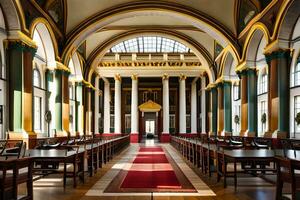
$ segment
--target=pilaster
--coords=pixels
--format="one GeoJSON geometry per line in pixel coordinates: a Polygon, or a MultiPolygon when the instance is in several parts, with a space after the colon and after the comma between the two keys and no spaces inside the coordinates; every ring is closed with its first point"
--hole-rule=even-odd
{"type": "Polygon", "coordinates": [[[289,76],[289,68],[291,60],[290,49],[283,50],[285,49],[275,49],[274,51],[270,51],[266,52],[266,60],[268,64],[269,68],[269,91],[268,98],[269,120],[268,119],[269,127],[269,132],[273,133],[273,137],[277,137],[284,138],[289,137],[289,109],[287,109],[289,106],[289,83],[290,85],[289,76]]]}

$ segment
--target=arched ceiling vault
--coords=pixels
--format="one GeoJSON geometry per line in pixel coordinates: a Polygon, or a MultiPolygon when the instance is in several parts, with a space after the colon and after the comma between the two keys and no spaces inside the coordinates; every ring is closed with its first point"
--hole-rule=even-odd
{"type": "Polygon", "coordinates": [[[168,16],[178,20],[183,21],[187,24],[201,30],[217,41],[224,47],[231,46],[236,53],[239,52],[239,47],[235,38],[235,34],[227,27],[215,19],[193,8],[183,5],[166,1],[145,1],[140,1],[136,2],[129,2],[124,4],[120,4],[111,8],[102,11],[85,20],[73,28],[67,35],[68,40],[62,56],[64,61],[68,60],[69,55],[73,53],[80,44],[86,40],[86,38],[100,30],[106,26],[122,19],[139,16],[151,16],[155,15],[162,16],[168,16]]]}
{"type": "Polygon", "coordinates": [[[21,11],[18,8],[19,5],[17,5],[18,1],[15,2],[11,0],[1,0],[0,3],[0,5],[4,14],[5,19],[8,31],[15,31],[22,30],[23,27],[24,29],[24,24],[25,22],[18,16],[22,13],[18,13],[21,11]]]}
{"type": "Polygon", "coordinates": [[[129,31],[113,36],[97,46],[90,54],[87,60],[87,67],[84,71],[84,77],[88,80],[96,67],[103,57],[111,47],[125,40],[134,38],[140,36],[160,36],[169,38],[177,41],[183,44],[191,49],[199,59],[203,66],[208,72],[210,80],[211,81],[215,80],[215,71],[213,63],[213,59],[209,51],[201,44],[192,38],[186,35],[176,31],[172,31],[165,29],[157,29],[141,30],[138,29],[129,31]]]}

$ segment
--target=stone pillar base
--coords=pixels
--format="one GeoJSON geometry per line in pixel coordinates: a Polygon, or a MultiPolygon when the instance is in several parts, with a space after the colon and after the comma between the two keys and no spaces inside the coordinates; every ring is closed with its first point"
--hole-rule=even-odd
{"type": "Polygon", "coordinates": [[[232,132],[228,132],[224,130],[222,131],[221,131],[219,135],[221,136],[228,137],[232,136],[232,132]]]}
{"type": "Polygon", "coordinates": [[[171,136],[170,135],[169,133],[162,133],[160,137],[160,142],[163,143],[169,143],[170,141],[171,136]]]}
{"type": "Polygon", "coordinates": [[[251,132],[247,130],[248,131],[242,132],[241,130],[240,135],[240,136],[247,137],[255,137],[256,135],[256,133],[255,132],[251,132]]]}
{"type": "Polygon", "coordinates": [[[273,132],[272,137],[272,138],[285,139],[287,138],[288,133],[286,132],[284,132],[276,130],[276,131],[273,132]]]}
{"type": "Polygon", "coordinates": [[[208,135],[210,137],[215,137],[216,133],[215,135],[215,132],[209,132],[208,135]]]}
{"type": "Polygon", "coordinates": [[[139,134],[137,133],[131,133],[130,136],[130,143],[139,143],[139,134]]]}

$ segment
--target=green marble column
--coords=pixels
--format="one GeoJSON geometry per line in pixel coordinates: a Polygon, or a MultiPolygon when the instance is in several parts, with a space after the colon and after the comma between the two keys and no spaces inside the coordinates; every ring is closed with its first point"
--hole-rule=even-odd
{"type": "MultiPolygon", "coordinates": [[[[95,94],[96,94],[94,89],[91,89],[90,94],[89,103],[89,107],[88,112],[91,113],[89,117],[89,119],[90,129],[93,135],[97,134],[96,133],[95,126],[95,109],[94,111],[95,105],[95,94]]],[[[94,87],[95,83],[96,76],[93,74],[92,78],[91,83],[94,87]]]]}
{"type": "Polygon", "coordinates": [[[269,108],[270,108],[269,113],[272,113],[272,115],[278,115],[276,116],[271,116],[270,123],[269,127],[271,127],[270,131],[275,131],[277,130],[280,134],[285,135],[289,138],[289,82],[290,84],[289,77],[289,71],[290,63],[291,59],[290,50],[278,50],[266,55],[266,58],[269,68],[271,68],[271,72],[269,84],[271,85],[273,90],[268,91],[274,95],[270,95],[268,100],[270,105],[269,108]],[[273,99],[277,99],[277,101],[273,101],[273,99]],[[273,77],[272,75],[273,72],[273,77]]]}
{"type": "MultiPolygon", "coordinates": [[[[20,42],[15,42],[9,42],[7,48],[7,55],[8,59],[7,59],[9,74],[9,98],[10,102],[9,105],[9,130],[15,132],[21,132],[24,130],[24,126],[23,117],[25,118],[24,111],[26,110],[24,106],[28,103],[29,107],[32,106],[32,89],[31,87],[31,93],[27,93],[26,99],[31,100],[30,102],[23,102],[23,98],[25,98],[24,93],[25,89],[29,87],[25,82],[30,76],[23,71],[27,69],[32,69],[32,59],[37,49],[28,46],[20,42]],[[31,56],[28,56],[28,53],[31,53],[31,56]],[[31,98],[28,98],[30,94],[31,98]]],[[[31,130],[25,130],[31,132],[32,130],[32,114],[31,112],[26,115],[30,117],[25,119],[26,123],[31,123],[31,130]]],[[[31,78],[32,78],[32,74],[30,74],[31,78]]]]}
{"type": "Polygon", "coordinates": [[[257,78],[256,69],[249,69],[251,68],[247,69],[247,83],[248,89],[247,87],[248,96],[247,94],[248,100],[248,132],[257,134],[257,78]]]}
{"type": "Polygon", "coordinates": [[[56,131],[62,131],[62,96],[62,70],[56,69],[55,72],[55,79],[56,89],[55,106],[55,125],[56,131]]]}
{"type": "Polygon", "coordinates": [[[223,97],[224,103],[224,128],[225,132],[232,132],[232,109],[231,92],[231,86],[232,86],[231,82],[227,81],[226,80],[223,84],[223,89],[224,99],[223,97]]]}
{"type": "Polygon", "coordinates": [[[81,114],[81,108],[83,104],[82,95],[82,82],[76,82],[75,85],[76,96],[75,94],[76,101],[76,105],[75,120],[75,126],[76,132],[80,132],[80,129],[79,124],[81,123],[79,115],[81,114]]]}
{"type": "Polygon", "coordinates": [[[218,94],[217,89],[216,87],[212,87],[211,90],[210,95],[211,93],[211,108],[212,120],[211,125],[212,129],[211,131],[216,137],[217,133],[217,126],[218,128],[217,121],[218,105],[218,94]]]}
{"type": "MultiPolygon", "coordinates": [[[[52,70],[47,69],[46,74],[46,85],[45,83],[46,89],[46,112],[50,111],[49,112],[51,113],[51,121],[48,122],[47,125],[48,136],[50,137],[51,135],[51,130],[50,125],[54,119],[52,118],[54,117],[53,114],[54,113],[53,110],[52,111],[50,107],[51,103],[51,95],[54,95],[52,90],[51,89],[51,85],[53,85],[54,79],[53,80],[54,75],[54,71],[52,70]]],[[[50,115],[50,114],[48,115],[49,117],[50,115]]]]}
{"type": "Polygon", "coordinates": [[[218,106],[217,110],[218,110],[217,116],[218,126],[217,131],[217,135],[221,135],[223,133],[224,129],[224,119],[225,121],[224,114],[224,91],[223,82],[221,81],[222,82],[218,82],[216,86],[217,86],[217,91],[218,97],[217,101],[218,106]]]}

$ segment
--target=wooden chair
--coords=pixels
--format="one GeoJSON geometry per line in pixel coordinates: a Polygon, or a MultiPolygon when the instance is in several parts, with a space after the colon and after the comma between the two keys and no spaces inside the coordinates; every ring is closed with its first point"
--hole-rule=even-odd
{"type": "Polygon", "coordinates": [[[293,161],[287,158],[281,157],[275,157],[275,158],[277,165],[277,175],[276,194],[276,200],[278,200],[282,199],[282,192],[283,184],[286,183],[290,183],[291,185],[292,196],[292,200],[296,200],[296,191],[299,190],[300,190],[300,174],[295,174],[295,170],[293,166],[293,161]]]}
{"type": "Polygon", "coordinates": [[[0,191],[1,197],[0,195],[0,200],[11,199],[32,200],[33,198],[33,184],[32,175],[33,159],[28,157],[24,158],[16,159],[11,159],[3,161],[0,161],[0,172],[1,170],[0,179],[0,191]],[[18,199],[18,185],[23,183],[26,183],[27,187],[27,194],[26,196],[22,196],[18,199]]]}
{"type": "MultiPolygon", "coordinates": [[[[69,178],[73,178],[73,187],[76,188],[77,186],[77,176],[79,176],[79,173],[81,170],[79,170],[81,162],[83,162],[84,161],[80,159],[78,154],[79,152],[79,146],[75,145],[64,145],[59,148],[60,149],[64,149],[66,154],[69,152],[67,151],[75,151],[75,154],[72,158],[71,156],[71,160],[66,160],[64,161],[63,166],[58,168],[58,172],[62,172],[63,174],[63,183],[65,189],[66,183],[66,179],[69,178]]],[[[82,174],[83,178],[83,182],[84,180],[84,174],[82,174]]],[[[82,169],[83,172],[85,170],[83,169],[82,169]]]]}
{"type": "Polygon", "coordinates": [[[23,157],[25,158],[20,158],[16,160],[14,171],[14,183],[15,187],[14,194],[14,199],[31,200],[33,199],[33,180],[32,175],[33,163],[33,159],[28,157],[23,157]],[[21,183],[26,183],[27,187],[27,195],[25,196],[21,196],[21,198],[17,198],[18,194],[18,190],[17,189],[19,184],[23,184],[21,183]]]}
{"type": "Polygon", "coordinates": [[[20,140],[16,141],[8,141],[6,144],[6,146],[1,155],[3,157],[5,157],[5,159],[11,159],[15,158],[15,159],[24,157],[26,152],[26,143],[20,140]]]}
{"type": "Polygon", "coordinates": [[[8,172],[11,171],[12,171],[15,165],[15,161],[13,160],[1,160],[0,163],[0,200],[4,200],[10,198],[12,198],[12,194],[16,192],[12,191],[15,189],[13,183],[13,174],[8,172]]]}
{"type": "Polygon", "coordinates": [[[0,155],[2,155],[5,149],[7,142],[7,140],[0,140],[0,155]]]}

